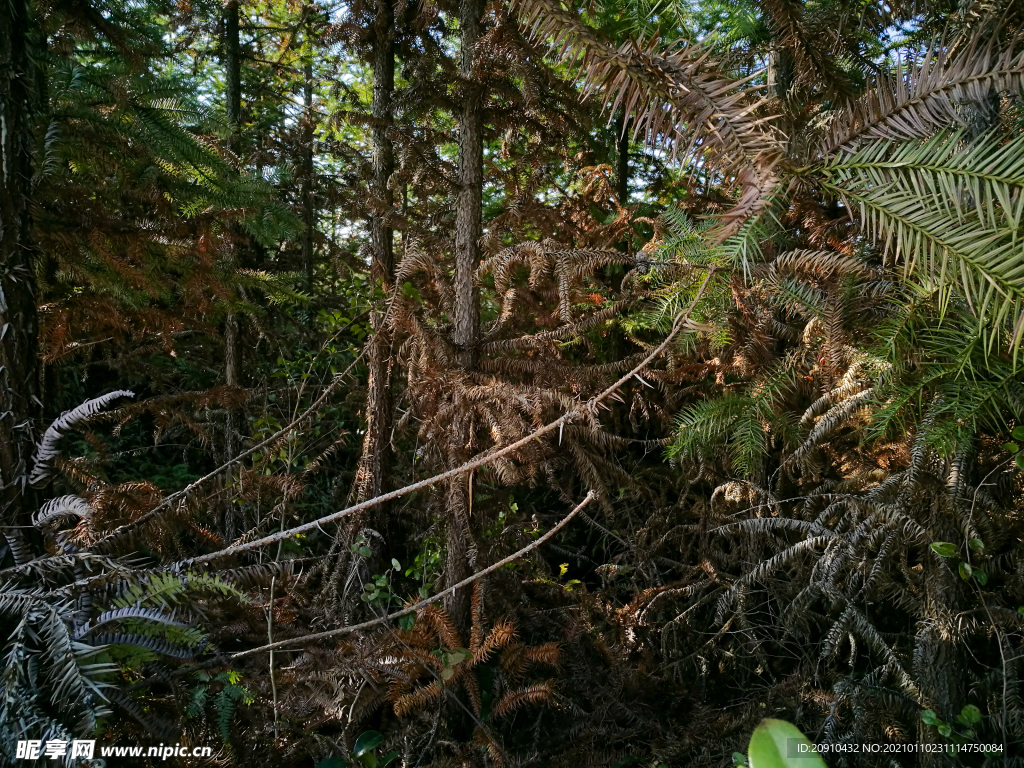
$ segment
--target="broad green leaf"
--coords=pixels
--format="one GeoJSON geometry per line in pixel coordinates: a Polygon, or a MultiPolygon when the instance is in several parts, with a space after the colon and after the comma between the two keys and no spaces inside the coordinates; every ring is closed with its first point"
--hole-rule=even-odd
{"type": "Polygon", "coordinates": [[[977,538],[973,538],[969,540],[969,545],[972,549],[977,550],[984,549],[984,545],[981,539],[977,538]]]}
{"type": "Polygon", "coordinates": [[[371,730],[362,733],[357,739],[353,748],[353,756],[358,758],[370,752],[378,746],[384,739],[384,735],[380,732],[371,730]]]}
{"type": "Polygon", "coordinates": [[[942,557],[950,558],[956,556],[956,547],[953,543],[947,542],[933,542],[929,545],[931,549],[942,557]]]}
{"type": "Polygon", "coordinates": [[[937,725],[942,722],[934,711],[927,709],[921,713],[921,721],[928,725],[937,725]]]}
{"type": "Polygon", "coordinates": [[[970,579],[973,572],[973,570],[971,566],[965,562],[960,562],[959,567],[959,573],[962,579],[966,580],[965,581],[970,579]]]}
{"type": "Polygon", "coordinates": [[[785,721],[770,718],[762,721],[752,735],[748,748],[749,768],[827,768],[826,764],[816,752],[804,734],[795,726],[785,721]]]}
{"type": "Polygon", "coordinates": [[[444,667],[441,672],[440,675],[443,680],[447,680],[451,679],[454,675],[455,671],[452,667],[444,667]]]}
{"type": "Polygon", "coordinates": [[[1010,453],[1014,454],[1019,451],[1019,447],[1017,443],[1012,442],[1008,442],[1001,445],[1002,448],[1010,453]]]}
{"type": "Polygon", "coordinates": [[[1011,437],[1015,440],[1024,441],[1024,425],[1021,425],[1014,428],[1011,433],[1011,437]]]}
{"type": "Polygon", "coordinates": [[[986,572],[982,570],[978,569],[974,569],[973,575],[975,579],[981,586],[985,586],[988,580],[988,576],[986,572]]]}
{"type": "Polygon", "coordinates": [[[978,707],[974,705],[965,705],[961,711],[960,716],[964,725],[974,725],[981,721],[982,717],[982,713],[978,707]]]}

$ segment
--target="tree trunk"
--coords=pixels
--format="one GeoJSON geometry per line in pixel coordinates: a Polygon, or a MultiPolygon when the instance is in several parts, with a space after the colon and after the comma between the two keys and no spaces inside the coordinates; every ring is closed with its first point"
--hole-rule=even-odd
{"type": "Polygon", "coordinates": [[[475,364],[479,331],[478,295],[473,283],[474,274],[480,260],[481,217],[483,177],[483,88],[474,77],[473,67],[475,47],[481,35],[484,4],[479,0],[461,0],[459,14],[461,33],[461,54],[460,73],[463,79],[464,95],[460,114],[459,133],[458,192],[456,204],[454,344],[459,349],[464,367],[471,368],[475,364]]]}
{"type": "MultiPolygon", "coordinates": [[[[450,590],[444,595],[444,608],[456,626],[466,627],[470,614],[471,588],[465,588],[455,593],[449,589],[470,575],[470,569],[475,566],[477,551],[471,528],[471,494],[473,474],[455,476],[446,484],[446,534],[445,587],[450,590]]],[[[449,466],[458,466],[466,458],[461,451],[453,450],[449,460],[449,466]]]]}
{"type": "MultiPolygon", "coordinates": [[[[920,687],[922,702],[947,722],[955,722],[955,716],[967,701],[962,670],[969,664],[961,640],[957,639],[956,618],[965,607],[961,602],[965,587],[954,569],[947,563],[935,563],[930,560],[925,563],[925,609],[916,626],[913,673],[920,687]]],[[[961,534],[957,521],[940,498],[932,498],[927,530],[938,541],[956,541],[961,534]]],[[[951,768],[958,764],[955,756],[944,752],[923,752],[917,764],[923,768],[951,768]]],[[[946,743],[933,726],[918,721],[918,739],[921,744],[930,745],[946,743]]]]}
{"type": "Polygon", "coordinates": [[[0,189],[0,482],[0,525],[28,525],[34,497],[27,484],[34,444],[36,421],[40,417],[38,331],[34,261],[35,255],[30,207],[34,113],[38,107],[35,72],[31,52],[33,25],[30,3],[25,0],[11,0],[0,4],[0,189]]]}
{"type": "MultiPolygon", "coordinates": [[[[484,4],[481,0],[461,0],[459,11],[461,57],[460,70],[464,88],[459,125],[458,195],[456,203],[454,343],[459,352],[462,366],[471,370],[476,364],[479,329],[478,294],[472,281],[480,259],[480,239],[482,235],[483,143],[483,88],[474,75],[475,47],[482,33],[484,4]]],[[[474,549],[469,521],[472,475],[452,478],[447,489],[447,529],[446,586],[450,587],[467,576],[474,549]]],[[[456,624],[465,625],[469,614],[469,594],[448,592],[445,598],[445,608],[456,624]]],[[[452,434],[449,465],[454,467],[464,459],[462,448],[468,441],[468,435],[452,434]]]]}
{"type": "Polygon", "coordinates": [[[311,60],[304,65],[304,79],[303,84],[304,106],[303,155],[302,159],[303,173],[302,178],[301,201],[303,224],[302,249],[302,260],[307,292],[312,294],[314,279],[314,255],[313,251],[316,217],[313,192],[315,172],[314,159],[313,73],[311,60]]]}
{"type": "MultiPolygon", "coordinates": [[[[229,129],[228,146],[236,154],[240,153],[241,107],[241,81],[240,16],[238,0],[230,0],[225,4],[224,21],[223,64],[225,71],[225,108],[229,129]]],[[[242,357],[239,320],[232,310],[226,315],[224,331],[225,355],[225,385],[232,387],[241,386],[242,357]]],[[[229,405],[225,422],[224,461],[231,461],[238,453],[237,437],[240,432],[240,414],[229,405]]],[[[226,539],[233,540],[235,531],[234,517],[229,502],[224,514],[224,531],[226,539]]],[[[234,251],[230,256],[231,264],[236,263],[238,246],[236,237],[229,247],[234,251]]],[[[225,480],[229,482],[234,475],[230,470],[225,480]]],[[[229,228],[230,233],[237,235],[233,228],[229,228]]]]}
{"type": "Polygon", "coordinates": [[[241,120],[240,45],[240,17],[238,0],[229,0],[225,5],[224,21],[223,62],[225,69],[225,99],[226,117],[231,130],[230,141],[233,149],[237,151],[237,133],[241,120]]]}
{"type": "Polygon", "coordinates": [[[616,133],[616,154],[615,181],[615,191],[620,206],[626,206],[629,202],[629,133],[627,121],[624,112],[620,112],[616,118],[614,129],[616,133]]]}
{"type": "MultiPolygon", "coordinates": [[[[387,132],[391,124],[395,69],[394,50],[395,24],[392,0],[378,0],[374,26],[373,51],[372,154],[373,176],[372,191],[375,198],[382,203],[387,211],[371,213],[370,222],[372,254],[371,275],[373,283],[382,287],[385,297],[389,296],[393,288],[395,266],[393,232],[387,221],[395,198],[389,182],[394,170],[393,146],[387,132]]],[[[366,427],[360,464],[357,475],[357,494],[360,501],[382,494],[387,467],[392,419],[391,378],[391,336],[383,309],[378,307],[371,315],[372,334],[368,349],[369,372],[366,408],[366,427]]]]}
{"type": "MultiPolygon", "coordinates": [[[[225,4],[223,55],[223,63],[225,70],[225,109],[230,131],[228,141],[230,149],[236,153],[240,152],[241,106],[241,86],[240,17],[238,0],[230,0],[225,4]]],[[[241,377],[241,351],[239,347],[239,327],[237,318],[233,312],[228,314],[225,326],[225,382],[230,386],[239,386],[241,377]]],[[[228,442],[233,445],[234,436],[233,431],[229,430],[228,442]]]]}

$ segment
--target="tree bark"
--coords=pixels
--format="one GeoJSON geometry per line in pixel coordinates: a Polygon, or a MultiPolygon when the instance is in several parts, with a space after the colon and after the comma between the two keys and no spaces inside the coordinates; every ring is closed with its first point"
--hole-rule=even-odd
{"type": "MultiPolygon", "coordinates": [[[[480,0],[461,0],[459,8],[460,42],[461,51],[460,74],[463,80],[463,97],[460,114],[459,133],[458,192],[456,204],[454,342],[464,368],[471,369],[476,366],[479,337],[479,317],[478,294],[473,282],[481,251],[482,222],[484,89],[474,74],[475,48],[482,34],[485,3],[480,0]]],[[[455,477],[448,485],[446,497],[446,586],[450,587],[466,577],[475,551],[469,519],[473,478],[455,477]]],[[[458,625],[465,625],[469,615],[469,594],[448,592],[445,599],[445,610],[458,625]]],[[[451,444],[449,462],[453,467],[464,459],[462,448],[468,441],[468,436],[454,433],[450,436],[451,444]]]]}
{"type": "Polygon", "coordinates": [[[303,168],[301,198],[303,225],[302,248],[302,260],[307,292],[312,293],[314,280],[314,240],[316,217],[313,191],[315,174],[314,157],[313,75],[311,61],[307,61],[304,67],[303,94],[304,100],[302,164],[303,168]]]}
{"type": "Polygon", "coordinates": [[[616,144],[615,191],[620,206],[626,206],[629,202],[629,135],[628,126],[624,112],[619,112],[615,120],[616,144]]]}
{"type": "MultiPolygon", "coordinates": [[[[238,0],[230,0],[225,4],[223,54],[223,63],[225,71],[225,108],[229,129],[228,145],[231,150],[236,153],[240,152],[241,110],[241,79],[240,17],[238,0]]],[[[239,346],[239,321],[233,312],[229,312],[225,326],[225,382],[230,386],[240,386],[241,372],[241,352],[239,346]]],[[[229,430],[228,442],[233,444],[233,431],[229,430]]],[[[237,249],[237,244],[232,244],[232,249],[237,249]]]]}
{"type": "Polygon", "coordinates": [[[238,151],[237,140],[238,129],[241,123],[241,84],[240,80],[241,64],[240,37],[240,16],[238,0],[229,0],[225,5],[224,21],[223,62],[225,69],[225,105],[227,122],[231,128],[229,140],[233,150],[238,151]]]}
{"type": "Polygon", "coordinates": [[[478,293],[474,287],[473,278],[480,259],[480,251],[483,172],[483,88],[474,76],[475,47],[482,33],[484,3],[480,0],[461,0],[459,11],[461,57],[460,68],[464,89],[459,128],[458,191],[456,205],[454,342],[460,352],[464,367],[471,368],[475,365],[479,332],[478,293]]]}
{"type": "MultiPolygon", "coordinates": [[[[388,132],[393,117],[392,110],[395,70],[395,21],[392,0],[378,0],[374,25],[373,49],[372,154],[373,176],[371,191],[386,210],[370,215],[371,246],[372,250],[371,277],[374,285],[380,285],[385,296],[389,296],[393,288],[395,264],[393,234],[388,218],[394,202],[394,194],[389,184],[394,168],[394,151],[388,132]]],[[[365,416],[366,427],[357,479],[357,496],[360,501],[382,494],[387,470],[392,418],[391,375],[391,336],[383,308],[376,308],[371,315],[372,334],[368,352],[369,377],[365,416]]]]}
{"type": "MultiPolygon", "coordinates": [[[[30,3],[25,0],[10,0],[0,4],[0,484],[0,525],[27,525],[34,506],[34,496],[27,482],[35,441],[35,426],[41,410],[39,382],[38,325],[34,260],[36,255],[30,206],[33,159],[32,155],[35,111],[39,106],[32,52],[34,23],[30,3]]],[[[4,535],[18,529],[6,529],[4,535]]]]}
{"type": "MultiPolygon", "coordinates": [[[[241,150],[241,73],[240,14],[238,0],[230,0],[225,4],[224,17],[223,63],[225,71],[225,111],[229,127],[228,146],[237,156],[241,150]]],[[[229,311],[225,319],[224,335],[225,351],[225,384],[230,387],[241,387],[242,356],[239,320],[235,312],[229,311]]],[[[237,437],[240,432],[240,415],[234,408],[228,407],[225,422],[224,461],[232,460],[238,453],[237,437]]],[[[234,539],[234,517],[229,503],[224,513],[224,533],[228,540],[234,539]]],[[[229,246],[232,250],[230,260],[233,265],[236,261],[238,253],[237,232],[229,227],[229,232],[235,236],[229,246]]],[[[225,480],[229,483],[234,474],[230,469],[225,480]]]]}
{"type": "MultiPolygon", "coordinates": [[[[961,707],[967,703],[963,671],[969,663],[961,640],[957,640],[956,617],[963,615],[965,586],[953,567],[945,562],[937,563],[930,559],[925,562],[924,611],[916,625],[913,674],[919,686],[922,703],[948,722],[953,722],[961,707]]],[[[936,496],[929,502],[928,530],[938,541],[956,541],[962,534],[957,519],[950,511],[942,498],[936,496]]],[[[922,768],[953,768],[958,762],[955,755],[940,752],[922,752],[918,764],[922,768]]],[[[918,721],[918,740],[920,744],[933,745],[945,743],[934,727],[918,721]]]]}

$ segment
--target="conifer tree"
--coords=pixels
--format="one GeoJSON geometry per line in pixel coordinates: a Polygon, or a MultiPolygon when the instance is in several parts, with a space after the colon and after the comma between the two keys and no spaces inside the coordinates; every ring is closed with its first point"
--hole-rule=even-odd
{"type": "Polygon", "coordinates": [[[30,492],[28,481],[40,407],[38,332],[36,274],[36,248],[31,208],[36,124],[39,118],[39,103],[37,63],[38,28],[30,1],[14,0],[0,8],[0,181],[0,346],[0,512],[5,537],[18,537],[18,526],[26,524],[34,496],[30,492]]]}

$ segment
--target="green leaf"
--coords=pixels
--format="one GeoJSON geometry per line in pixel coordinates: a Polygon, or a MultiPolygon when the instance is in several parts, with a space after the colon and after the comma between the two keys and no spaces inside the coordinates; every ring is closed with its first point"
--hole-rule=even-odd
{"type": "Polygon", "coordinates": [[[940,723],[937,727],[938,732],[945,737],[949,737],[952,733],[952,729],[950,725],[945,723],[940,723]]]}
{"type": "Polygon", "coordinates": [[[371,730],[362,733],[357,739],[353,747],[353,756],[358,758],[370,752],[378,746],[384,739],[384,735],[380,732],[371,730]]]}
{"type": "Polygon", "coordinates": [[[1017,443],[1012,442],[1008,442],[1001,445],[1001,448],[1012,454],[1019,452],[1019,447],[1017,443]]]}
{"type": "Polygon", "coordinates": [[[968,563],[964,562],[960,562],[958,570],[960,575],[962,579],[966,581],[970,579],[973,572],[972,567],[968,563]]]}
{"type": "Polygon", "coordinates": [[[412,613],[399,617],[398,622],[399,626],[402,630],[407,632],[412,630],[415,625],[416,617],[414,613],[412,613]]]}
{"type": "Polygon", "coordinates": [[[984,549],[984,545],[981,539],[977,538],[973,538],[969,540],[969,545],[972,549],[976,550],[980,550],[984,549]]]}
{"type": "Polygon", "coordinates": [[[400,562],[396,559],[392,557],[391,563],[394,569],[399,571],[401,570],[401,566],[400,562]]]}
{"type": "Polygon", "coordinates": [[[974,705],[967,705],[962,708],[960,715],[962,722],[966,725],[973,725],[979,723],[982,718],[982,714],[979,708],[974,705]]]}
{"type": "Polygon", "coordinates": [[[368,547],[364,545],[358,547],[357,552],[360,555],[364,557],[368,557],[372,555],[372,550],[368,547]]]}
{"type": "Polygon", "coordinates": [[[927,709],[921,713],[921,720],[928,725],[937,725],[942,722],[934,711],[927,709]]]}
{"type": "Polygon", "coordinates": [[[978,584],[982,586],[986,585],[988,581],[988,576],[986,572],[982,570],[978,569],[974,569],[973,575],[978,584]]]}
{"type": "Polygon", "coordinates": [[[956,556],[956,546],[950,542],[933,542],[929,545],[931,549],[942,557],[950,558],[956,556]]]}
{"type": "Polygon", "coordinates": [[[1018,613],[1023,616],[1024,616],[1024,606],[1020,606],[1018,609],[1018,613]]]}
{"type": "Polygon", "coordinates": [[[737,752],[733,752],[732,757],[733,763],[736,768],[741,768],[746,766],[746,756],[742,753],[737,752]]]}
{"type": "Polygon", "coordinates": [[[1011,433],[1011,437],[1015,440],[1024,441],[1024,425],[1021,425],[1014,428],[1011,433]]]}
{"type": "Polygon", "coordinates": [[[1024,453],[1019,453],[1015,454],[1014,461],[1018,468],[1024,469],[1024,453]]]}
{"type": "Polygon", "coordinates": [[[455,671],[452,667],[446,666],[441,671],[440,675],[443,680],[447,680],[451,679],[454,675],[455,671]]]}
{"type": "Polygon", "coordinates": [[[378,764],[380,768],[383,768],[395,760],[400,754],[398,750],[393,750],[380,758],[379,764],[378,764]]]}
{"type": "Polygon", "coordinates": [[[785,721],[770,718],[762,721],[753,733],[748,748],[749,768],[827,768],[826,764],[816,752],[804,734],[792,724],[785,721]]]}

